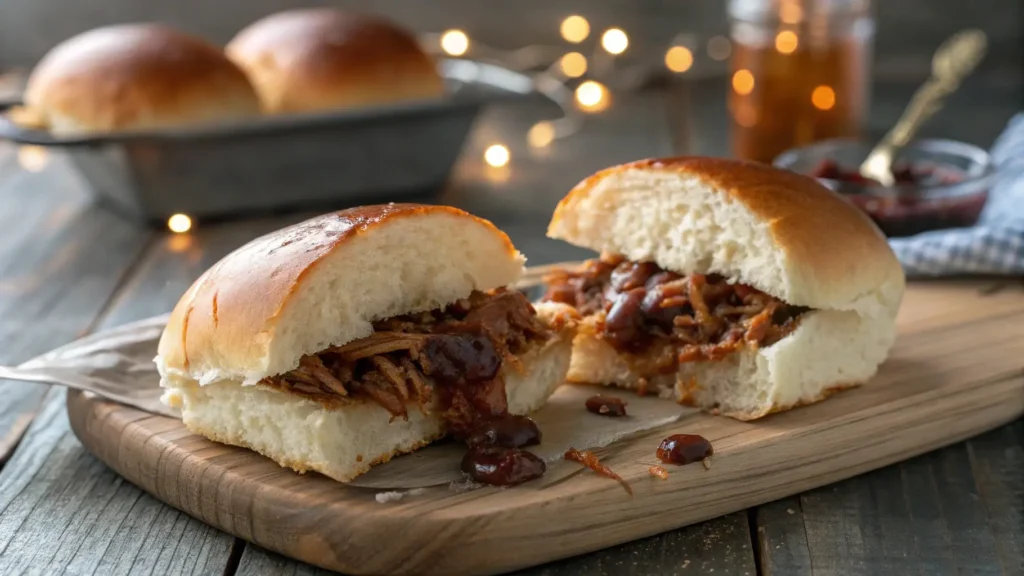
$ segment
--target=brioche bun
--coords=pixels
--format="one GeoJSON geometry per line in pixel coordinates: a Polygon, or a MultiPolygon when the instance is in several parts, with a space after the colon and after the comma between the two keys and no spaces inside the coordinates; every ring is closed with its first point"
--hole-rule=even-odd
{"type": "Polygon", "coordinates": [[[445,87],[432,59],[420,47],[415,36],[395,24],[380,18],[325,8],[286,11],[267,16],[239,32],[226,48],[227,55],[248,73],[268,112],[309,112],[377,105],[399,101],[435,98],[444,95],[445,87]]]}
{"type": "MultiPolygon", "coordinates": [[[[221,442],[250,448],[300,472],[314,470],[345,482],[395,455],[417,449],[446,433],[440,412],[409,404],[408,420],[392,417],[385,408],[366,398],[336,404],[322,403],[259,383],[265,377],[295,369],[302,357],[370,335],[373,321],[397,315],[443,307],[478,290],[485,291],[516,283],[522,272],[524,260],[505,234],[489,223],[452,207],[402,204],[357,208],[320,216],[254,240],[221,260],[192,285],[172,312],[158,346],[157,362],[165,403],[182,409],[183,422],[190,430],[221,442]]],[[[566,377],[577,317],[571,307],[544,305],[537,308],[539,319],[552,330],[553,336],[530,347],[518,358],[523,368],[502,366],[510,412],[521,414],[539,407],[566,377]]]]}
{"type": "Polygon", "coordinates": [[[598,316],[584,317],[576,340],[568,381],[614,385],[630,388],[648,387],[687,403],[742,419],[752,419],[824,398],[830,391],[860,384],[874,375],[895,339],[895,317],[906,284],[901,266],[882,235],[868,217],[811,178],[754,163],[708,158],[674,158],[641,161],[605,169],[581,182],[558,204],[547,235],[601,252],[624,256],[631,261],[648,261],[679,274],[716,274],[761,290],[788,303],[814,309],[802,315],[798,329],[774,345],[759,349],[745,348],[721,361],[683,363],[673,374],[649,374],[601,338],[598,316]]]}
{"type": "Polygon", "coordinates": [[[29,76],[24,97],[25,106],[37,126],[48,128],[55,135],[128,131],[224,122],[259,115],[261,111],[257,95],[243,72],[226,58],[220,49],[198,38],[155,24],[125,24],[95,29],[66,40],[47,53],[29,76]]]}
{"type": "Polygon", "coordinates": [[[248,384],[294,369],[302,356],[368,336],[372,331],[371,322],[392,316],[442,307],[470,294],[474,290],[484,291],[512,284],[520,278],[525,260],[505,234],[488,222],[452,207],[409,204],[393,204],[355,208],[317,217],[258,238],[225,257],[200,277],[187,291],[172,312],[158,349],[162,372],[171,378],[182,378],[204,384],[220,380],[236,380],[248,384]]]}

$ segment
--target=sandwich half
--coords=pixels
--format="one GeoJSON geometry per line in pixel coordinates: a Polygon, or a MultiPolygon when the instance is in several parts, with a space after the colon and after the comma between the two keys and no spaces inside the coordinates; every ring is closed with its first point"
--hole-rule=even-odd
{"type": "Polygon", "coordinates": [[[581,182],[558,204],[547,235],[602,253],[577,269],[559,271],[547,277],[548,291],[542,300],[573,305],[582,316],[568,378],[570,382],[612,385],[675,397],[677,401],[747,421],[826,398],[831,392],[860,384],[873,376],[894,342],[896,314],[906,285],[902,269],[882,234],[865,215],[811,178],[758,164],[710,158],[677,158],[640,161],[603,170],[581,182]]]}
{"type": "Polygon", "coordinates": [[[157,361],[166,404],[181,408],[184,424],[194,432],[220,442],[247,447],[299,472],[314,470],[340,481],[350,480],[398,454],[413,451],[446,434],[469,435],[480,422],[537,409],[564,379],[569,365],[575,312],[562,305],[533,306],[519,293],[506,287],[520,279],[524,261],[507,236],[491,223],[451,207],[395,204],[358,208],[321,216],[259,238],[231,253],[200,277],[176,305],[161,339],[157,361]]]}

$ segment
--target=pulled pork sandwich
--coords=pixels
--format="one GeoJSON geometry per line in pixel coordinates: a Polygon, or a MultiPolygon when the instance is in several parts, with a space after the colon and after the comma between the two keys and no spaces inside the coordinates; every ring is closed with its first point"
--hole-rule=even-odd
{"type": "Polygon", "coordinates": [[[572,382],[612,385],[676,397],[679,402],[746,420],[820,400],[831,392],[861,383],[873,376],[894,341],[896,313],[905,287],[903,271],[883,236],[866,216],[811,178],[757,164],[709,158],[678,158],[640,161],[603,170],[578,184],[557,206],[547,235],[602,253],[577,269],[557,271],[547,278],[548,291],[542,301],[570,304],[582,315],[568,379],[572,382]]]}
{"type": "Polygon", "coordinates": [[[518,292],[504,288],[520,278],[524,260],[505,234],[486,221],[451,207],[394,204],[351,209],[315,218],[257,239],[221,260],[197,280],[174,309],[159,344],[158,366],[166,404],[180,407],[188,429],[220,442],[249,448],[301,473],[312,469],[340,481],[348,481],[397,454],[413,451],[448,433],[464,439],[499,426],[501,420],[532,425],[532,421],[515,417],[540,407],[563,380],[569,366],[575,314],[568,306],[532,304],[518,292]]]}

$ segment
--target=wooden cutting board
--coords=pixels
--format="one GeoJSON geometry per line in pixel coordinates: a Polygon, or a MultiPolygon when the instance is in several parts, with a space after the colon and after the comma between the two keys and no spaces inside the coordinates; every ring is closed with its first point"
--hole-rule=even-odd
{"type": "Polygon", "coordinates": [[[85,446],[120,474],[163,501],[229,533],[302,561],[353,574],[425,573],[450,575],[496,573],[575,555],[713,518],[866,472],[969,437],[1024,415],[1024,283],[994,282],[915,283],[909,287],[899,319],[900,336],[890,358],[873,381],[820,403],[748,423],[704,414],[691,415],[674,424],[617,443],[597,454],[633,486],[631,497],[618,484],[568,462],[555,465],[543,479],[512,489],[489,488],[458,493],[441,486],[395,502],[377,503],[376,491],[347,487],[318,475],[299,476],[250,451],[214,443],[189,433],[179,422],[73,392],[67,396],[72,427],[85,446]],[[669,468],[667,481],[649,476],[648,467],[658,464],[654,452],[662,437],[680,432],[704,435],[716,447],[710,471],[699,464],[669,468]]]}

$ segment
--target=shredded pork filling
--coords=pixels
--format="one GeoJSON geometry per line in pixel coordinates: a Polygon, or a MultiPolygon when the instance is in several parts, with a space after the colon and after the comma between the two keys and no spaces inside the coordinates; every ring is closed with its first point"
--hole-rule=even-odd
{"type": "Polygon", "coordinates": [[[552,333],[537,317],[536,312],[525,296],[515,291],[500,289],[487,293],[475,291],[468,297],[441,309],[389,318],[374,323],[374,332],[367,337],[302,358],[299,367],[289,372],[262,380],[263,384],[330,404],[366,399],[377,402],[395,417],[407,418],[409,404],[424,409],[437,398],[453,433],[470,433],[478,421],[501,416],[507,412],[507,400],[502,373],[503,365],[515,370],[522,370],[520,356],[532,347],[548,340],[552,333]]]}
{"type": "Polygon", "coordinates": [[[727,282],[723,276],[698,274],[682,275],[664,270],[652,263],[628,261],[618,256],[603,256],[599,259],[588,260],[578,270],[564,270],[553,273],[544,280],[549,288],[542,300],[564,303],[575,307],[584,316],[601,315],[599,336],[621,351],[635,355],[663,356],[666,349],[672,349],[671,362],[660,362],[659,367],[671,372],[678,363],[721,360],[746,346],[755,348],[770,346],[797,328],[801,315],[810,309],[791,305],[749,286],[727,282]]]}

